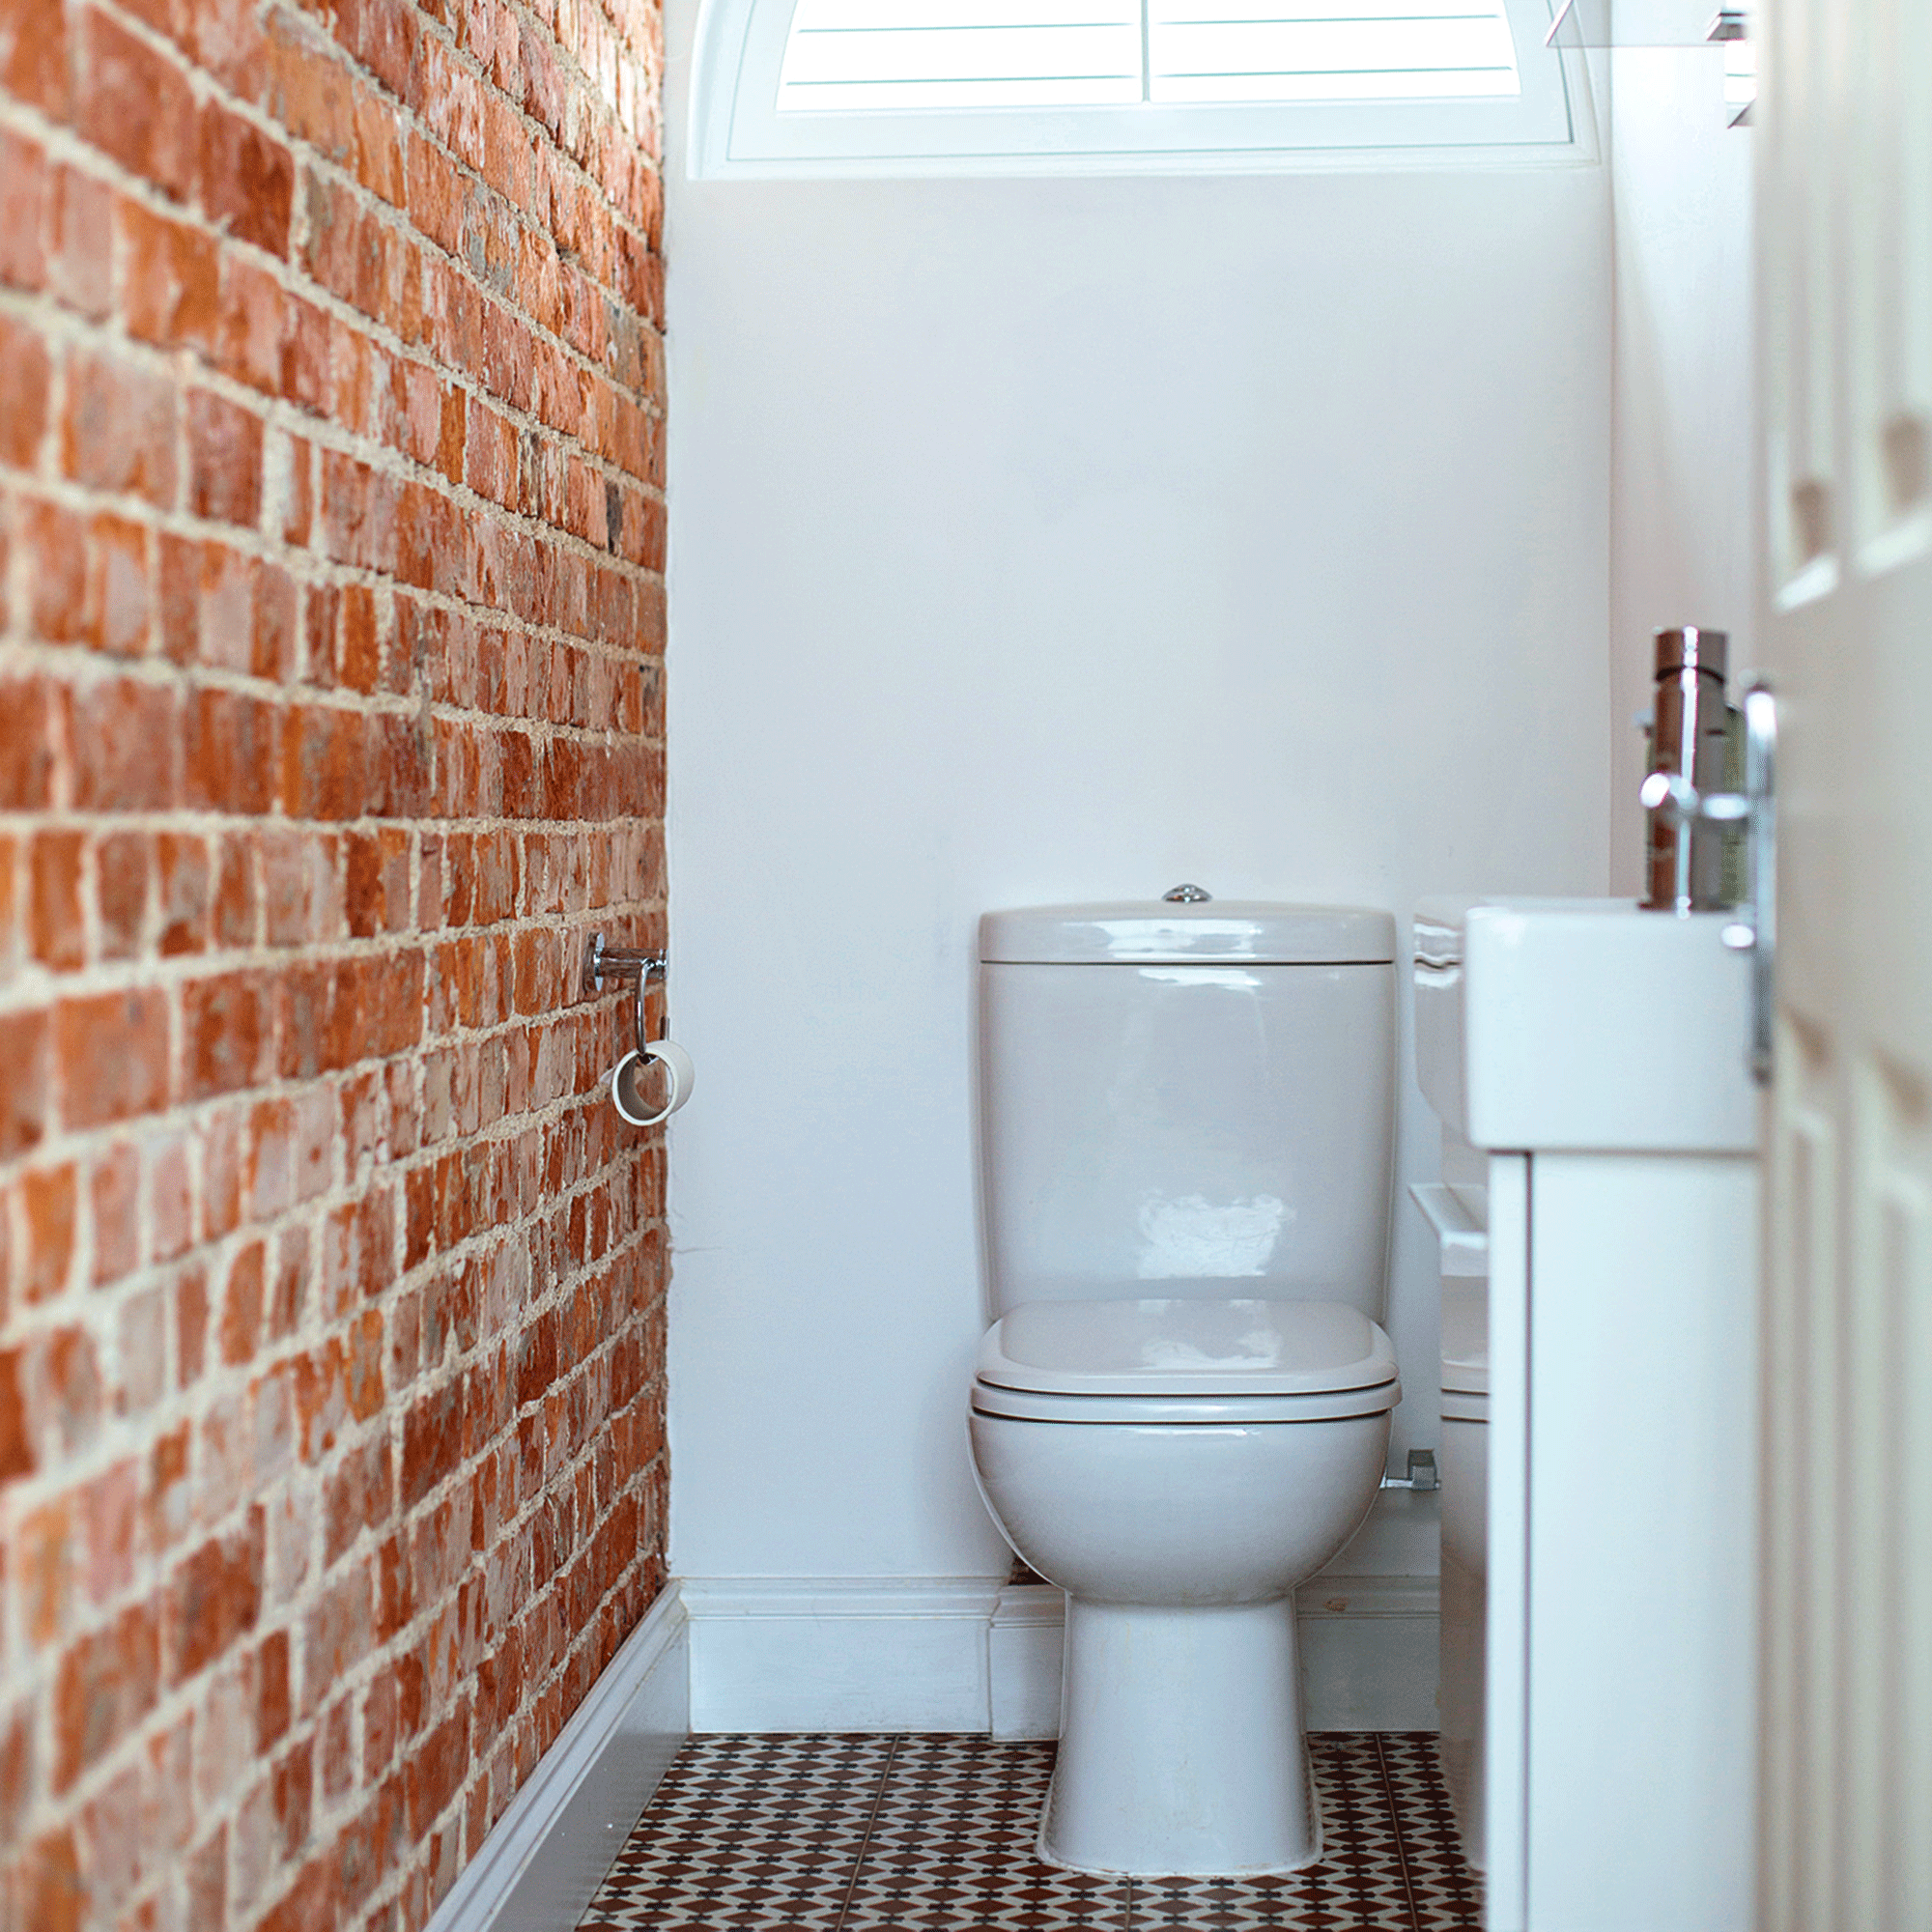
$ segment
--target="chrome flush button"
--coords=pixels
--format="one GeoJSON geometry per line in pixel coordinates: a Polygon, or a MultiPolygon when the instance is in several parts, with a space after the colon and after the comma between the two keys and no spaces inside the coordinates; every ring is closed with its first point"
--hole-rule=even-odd
{"type": "Polygon", "coordinates": [[[1184,883],[1168,890],[1163,895],[1163,901],[1188,904],[1208,902],[1211,900],[1212,895],[1199,885],[1184,883]]]}

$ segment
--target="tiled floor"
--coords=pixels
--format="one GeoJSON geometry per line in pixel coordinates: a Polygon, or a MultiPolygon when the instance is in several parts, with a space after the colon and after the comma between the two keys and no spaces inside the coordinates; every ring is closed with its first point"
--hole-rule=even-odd
{"type": "Polygon", "coordinates": [[[1330,1733],[1310,1738],[1326,1850],[1321,1862],[1288,1877],[1258,1880],[1112,1880],[1059,1871],[1037,1861],[1034,1839],[1056,1747],[950,1735],[704,1736],[688,1741],[581,1923],[581,1932],[1153,1932],[1153,1928],[1293,1928],[1297,1932],[1471,1932],[1480,1925],[1479,1887],[1461,1855],[1431,1733],[1330,1733]]]}

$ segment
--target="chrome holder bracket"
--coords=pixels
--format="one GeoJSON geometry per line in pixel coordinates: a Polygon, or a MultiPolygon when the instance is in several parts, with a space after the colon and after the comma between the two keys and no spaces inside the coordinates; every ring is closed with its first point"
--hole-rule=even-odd
{"type": "Polygon", "coordinates": [[[608,945],[604,934],[594,933],[586,946],[582,979],[584,994],[602,993],[606,978],[625,982],[644,983],[651,978],[665,978],[668,973],[668,953],[617,948],[608,945]]]}
{"type": "Polygon", "coordinates": [[[595,932],[586,946],[582,978],[582,989],[586,995],[604,992],[606,979],[634,985],[634,1034],[639,1054],[645,1055],[649,1046],[646,1013],[646,991],[652,978],[668,979],[668,953],[608,946],[604,934],[595,932]]]}

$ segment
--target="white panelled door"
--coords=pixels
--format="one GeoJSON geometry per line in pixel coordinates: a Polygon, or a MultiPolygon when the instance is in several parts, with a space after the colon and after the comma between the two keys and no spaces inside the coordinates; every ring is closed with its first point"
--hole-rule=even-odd
{"type": "Polygon", "coordinates": [[[1758,1921],[1764,1932],[1923,1932],[1932,1927],[1932,5],[1926,0],[1770,0],[1765,12],[1759,194],[1759,346],[1766,516],[1766,660],[1779,706],[1779,959],[1766,1264],[1765,1564],[1758,1921]]]}

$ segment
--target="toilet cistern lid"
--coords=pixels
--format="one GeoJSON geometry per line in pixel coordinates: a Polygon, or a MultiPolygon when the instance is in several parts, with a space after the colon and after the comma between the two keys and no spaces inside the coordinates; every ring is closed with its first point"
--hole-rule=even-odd
{"type": "Polygon", "coordinates": [[[1370,908],[1204,898],[1176,900],[1172,895],[1162,900],[1053,905],[988,912],[980,919],[979,957],[984,963],[1113,963],[1379,964],[1396,958],[1394,920],[1388,912],[1370,908]]]}
{"type": "Polygon", "coordinates": [[[1398,1369],[1387,1334],[1356,1309],[1344,1304],[1238,1298],[1126,1299],[1022,1303],[989,1328],[980,1347],[978,1379],[1006,1388],[1074,1394],[1291,1394],[1374,1387],[1394,1379],[1398,1369]]]}

